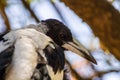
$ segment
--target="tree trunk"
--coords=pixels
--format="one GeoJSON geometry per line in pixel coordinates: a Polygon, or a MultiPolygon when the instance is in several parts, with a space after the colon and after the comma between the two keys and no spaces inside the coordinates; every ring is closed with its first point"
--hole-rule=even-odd
{"type": "Polygon", "coordinates": [[[116,58],[120,60],[120,14],[110,3],[105,0],[74,0],[76,1],[72,0],[60,0],[62,1],[68,6],[80,17],[91,27],[96,36],[98,36],[103,44],[104,45],[114,54],[116,58]]]}

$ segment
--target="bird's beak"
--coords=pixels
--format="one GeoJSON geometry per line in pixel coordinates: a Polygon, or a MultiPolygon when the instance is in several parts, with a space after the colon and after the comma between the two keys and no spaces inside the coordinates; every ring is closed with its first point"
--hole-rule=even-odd
{"type": "Polygon", "coordinates": [[[67,50],[71,51],[79,55],[92,62],[95,64],[97,64],[96,60],[94,58],[88,50],[83,46],[82,47],[82,43],[81,45],[76,39],[73,39],[73,42],[63,42],[65,43],[61,46],[67,50]]]}

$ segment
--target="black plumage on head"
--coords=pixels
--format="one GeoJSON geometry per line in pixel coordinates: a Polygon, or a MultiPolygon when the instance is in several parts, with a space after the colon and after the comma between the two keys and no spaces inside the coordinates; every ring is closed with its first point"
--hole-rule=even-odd
{"type": "Polygon", "coordinates": [[[65,63],[65,56],[63,51],[61,47],[60,47],[54,43],[53,43],[55,47],[55,49],[53,49],[49,46],[48,46],[44,49],[45,55],[47,58],[48,63],[53,69],[54,73],[56,73],[58,71],[62,71],[64,67],[65,63]]]}
{"type": "Polygon", "coordinates": [[[51,37],[54,41],[56,43],[60,46],[64,44],[64,42],[71,41],[72,41],[72,35],[70,29],[66,28],[68,27],[66,26],[61,22],[55,19],[48,19],[44,21],[41,21],[41,23],[46,24],[49,30],[46,35],[51,37]]]}

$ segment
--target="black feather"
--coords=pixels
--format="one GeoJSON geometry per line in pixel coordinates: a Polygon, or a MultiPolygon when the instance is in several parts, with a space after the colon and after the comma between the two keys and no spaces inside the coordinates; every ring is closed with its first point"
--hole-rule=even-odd
{"type": "Polygon", "coordinates": [[[51,80],[46,67],[46,64],[43,64],[41,63],[37,65],[35,70],[31,79],[34,80],[51,80]]]}
{"type": "Polygon", "coordinates": [[[7,66],[9,65],[12,59],[12,57],[14,50],[14,46],[12,46],[8,48],[0,53],[0,80],[4,80],[4,77],[7,66]]]}
{"type": "Polygon", "coordinates": [[[7,33],[0,34],[0,41],[4,41],[2,42],[8,41],[2,37],[8,33],[6,32],[7,33]]]}
{"type": "Polygon", "coordinates": [[[72,35],[70,29],[65,25],[61,22],[55,19],[48,19],[46,20],[40,21],[44,24],[46,24],[49,30],[46,35],[52,38],[56,44],[60,46],[64,44],[64,40],[66,42],[74,40],[72,39],[72,35]]]}
{"type": "Polygon", "coordinates": [[[52,67],[55,74],[56,74],[57,71],[59,71],[63,70],[65,63],[65,57],[63,49],[56,44],[54,43],[52,44],[56,47],[55,48],[54,50],[51,46],[48,45],[44,50],[45,54],[47,58],[48,64],[52,67]]]}

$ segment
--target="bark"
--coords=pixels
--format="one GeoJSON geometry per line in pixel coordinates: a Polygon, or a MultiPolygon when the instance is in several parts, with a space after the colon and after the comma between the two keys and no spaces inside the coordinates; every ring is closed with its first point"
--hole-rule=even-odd
{"type": "Polygon", "coordinates": [[[66,22],[59,9],[53,0],[50,0],[50,2],[59,16],[64,23],[67,24],[66,22]]]}
{"type": "Polygon", "coordinates": [[[30,7],[30,5],[27,1],[23,0],[22,1],[22,2],[26,9],[28,9],[32,17],[35,18],[36,22],[40,22],[40,21],[35,14],[30,7]]]}
{"type": "Polygon", "coordinates": [[[60,0],[62,1],[68,6],[80,17],[91,27],[95,35],[98,36],[105,47],[105,48],[107,47],[110,51],[111,52],[115,55],[116,58],[120,60],[120,14],[110,3],[105,0],[75,0],[77,1],[71,0],[60,0]]]}
{"type": "Polygon", "coordinates": [[[2,17],[4,20],[6,27],[6,31],[3,33],[6,33],[11,30],[11,29],[8,17],[7,16],[5,10],[5,8],[7,5],[6,1],[2,0],[0,2],[0,13],[2,17]]]}

